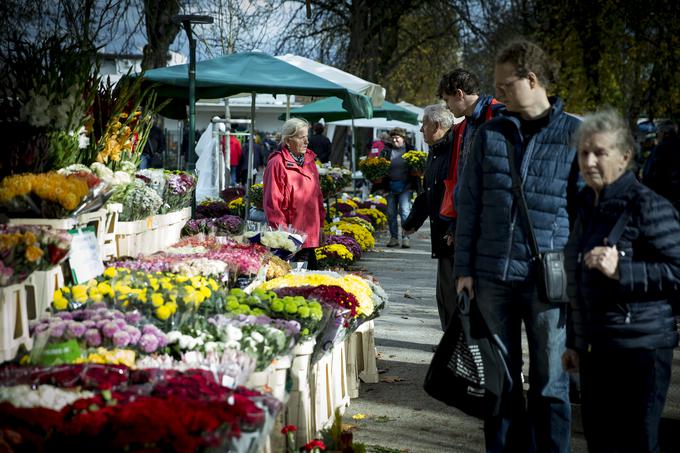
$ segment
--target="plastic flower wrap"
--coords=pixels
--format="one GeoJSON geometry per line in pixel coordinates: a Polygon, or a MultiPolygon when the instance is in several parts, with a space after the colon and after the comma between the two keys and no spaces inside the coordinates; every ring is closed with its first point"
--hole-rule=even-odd
{"type": "Polygon", "coordinates": [[[294,321],[274,320],[266,316],[242,316],[232,317],[221,315],[217,315],[204,321],[200,320],[194,323],[185,325],[179,330],[174,330],[168,333],[169,347],[177,351],[184,351],[194,350],[204,352],[222,352],[226,350],[235,350],[242,351],[254,358],[257,362],[256,370],[263,370],[277,357],[289,354],[299,334],[300,325],[294,321]]]}
{"type": "Polygon", "coordinates": [[[370,217],[371,221],[375,228],[379,228],[384,227],[387,223],[387,218],[386,214],[375,208],[371,209],[360,208],[355,210],[356,214],[363,215],[370,217]]]}
{"type": "Polygon", "coordinates": [[[67,362],[60,358],[56,363],[81,363],[85,362],[121,364],[134,367],[135,353],[152,354],[167,344],[167,339],[164,333],[154,325],[148,322],[138,311],[122,312],[118,310],[106,308],[103,303],[89,308],[78,309],[71,312],[61,312],[32,323],[30,329],[35,341],[31,354],[31,363],[38,363],[44,356],[45,347],[50,344],[61,343],[75,339],[83,353],[67,362]],[[116,350],[131,350],[126,353],[111,353],[116,350]]]}
{"type": "Polygon", "coordinates": [[[406,162],[410,170],[417,173],[421,173],[424,172],[427,161],[427,153],[423,151],[413,150],[404,153],[403,158],[406,162]]]}
{"type": "Polygon", "coordinates": [[[341,235],[348,235],[355,239],[362,249],[364,251],[371,249],[375,246],[375,240],[372,234],[365,228],[359,225],[340,221],[329,224],[324,227],[324,232],[328,234],[341,235]]]}
{"type": "Polygon", "coordinates": [[[171,171],[165,170],[164,175],[166,180],[165,185],[165,189],[163,193],[164,206],[167,206],[166,212],[174,212],[185,208],[191,206],[192,197],[196,186],[196,177],[187,172],[179,171],[171,171]]]}
{"type": "Polygon", "coordinates": [[[2,224],[0,228],[0,287],[22,282],[34,271],[47,270],[58,264],[68,256],[71,242],[71,236],[65,232],[42,227],[2,224]]]}
{"type": "Polygon", "coordinates": [[[314,250],[315,256],[320,268],[324,269],[340,267],[347,269],[355,259],[353,254],[348,249],[345,245],[339,244],[332,244],[330,245],[326,245],[319,247],[314,250]]]}
{"type": "Polygon", "coordinates": [[[164,170],[160,169],[143,169],[136,172],[135,178],[140,180],[144,182],[147,186],[153,189],[162,200],[165,191],[166,179],[165,175],[164,170]]]}
{"type": "Polygon", "coordinates": [[[259,184],[254,184],[250,186],[249,193],[250,201],[253,206],[259,209],[263,209],[263,183],[257,183],[259,184]]]}
{"type": "Polygon", "coordinates": [[[125,311],[136,310],[160,326],[172,326],[186,321],[197,313],[214,312],[219,306],[219,301],[223,299],[224,295],[218,282],[212,278],[200,276],[189,277],[170,273],[134,271],[128,269],[108,267],[101,276],[91,280],[86,284],[66,286],[55,291],[53,305],[55,311],[73,310],[96,303],[103,302],[110,307],[115,307],[125,311]]]}
{"type": "Polygon", "coordinates": [[[390,161],[382,157],[368,157],[368,158],[360,160],[359,164],[359,168],[366,179],[371,180],[377,180],[385,177],[388,173],[390,165],[390,161]]]}
{"type": "Polygon", "coordinates": [[[123,204],[123,209],[119,217],[120,221],[133,221],[142,220],[150,216],[156,215],[159,211],[164,202],[155,190],[148,186],[142,180],[136,179],[129,184],[118,187],[111,198],[111,202],[117,202],[123,204]]]}
{"type": "Polygon", "coordinates": [[[270,249],[278,256],[285,259],[289,259],[300,250],[306,238],[306,234],[297,231],[291,228],[287,229],[282,228],[274,229],[269,227],[259,232],[254,232],[248,233],[250,242],[258,243],[270,249]]]}
{"type": "Polygon", "coordinates": [[[91,192],[88,182],[99,182],[89,179],[86,175],[79,173],[66,176],[55,172],[40,174],[28,174],[8,176],[0,181],[0,204],[5,211],[17,215],[32,216],[39,215],[46,218],[60,218],[68,216],[78,209],[85,200],[86,196],[91,192]]]}
{"type": "Polygon", "coordinates": [[[228,235],[237,235],[242,229],[243,225],[243,221],[240,217],[227,214],[219,218],[211,219],[204,218],[202,219],[193,219],[188,221],[183,228],[182,233],[183,236],[190,236],[202,233],[221,236],[228,235]]]}
{"type": "Polygon", "coordinates": [[[325,236],[323,245],[340,244],[344,245],[354,257],[354,261],[360,259],[362,254],[362,249],[353,237],[349,236],[339,235],[334,235],[330,234],[325,236]]]}

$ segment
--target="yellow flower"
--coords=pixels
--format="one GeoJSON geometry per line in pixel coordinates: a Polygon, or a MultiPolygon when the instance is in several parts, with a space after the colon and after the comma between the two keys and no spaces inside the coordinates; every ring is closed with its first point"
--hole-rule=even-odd
{"type": "Polygon", "coordinates": [[[103,295],[111,297],[113,297],[113,290],[109,284],[105,282],[102,282],[97,285],[98,292],[103,295]]]}
{"type": "Polygon", "coordinates": [[[162,305],[156,309],[156,317],[161,320],[165,321],[166,320],[171,316],[172,312],[169,306],[167,305],[162,305]]]}
{"type": "Polygon", "coordinates": [[[83,303],[87,302],[88,296],[87,291],[87,287],[83,285],[76,285],[72,287],[72,294],[74,301],[78,302],[79,303],[83,303]]]}
{"type": "Polygon", "coordinates": [[[103,275],[108,278],[112,278],[116,276],[116,269],[112,267],[109,267],[104,270],[103,275]]]}
{"type": "Polygon", "coordinates": [[[155,307],[159,307],[163,305],[164,303],[164,299],[162,294],[158,293],[154,293],[151,297],[151,301],[153,306],[155,307]]]}
{"type": "Polygon", "coordinates": [[[207,286],[203,286],[199,288],[199,292],[206,298],[208,298],[210,297],[212,293],[208,287],[207,286]]]}
{"type": "Polygon", "coordinates": [[[53,307],[57,310],[61,311],[66,309],[68,305],[68,300],[63,296],[62,292],[59,289],[55,291],[54,296],[53,307]]]}

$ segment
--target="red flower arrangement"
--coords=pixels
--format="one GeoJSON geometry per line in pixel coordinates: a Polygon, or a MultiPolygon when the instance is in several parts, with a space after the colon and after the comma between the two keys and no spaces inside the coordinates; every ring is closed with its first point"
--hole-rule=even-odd
{"type": "Polygon", "coordinates": [[[49,450],[79,450],[92,445],[104,446],[107,451],[133,450],[150,448],[162,451],[182,451],[191,452],[211,447],[226,448],[231,437],[239,437],[242,429],[258,429],[264,425],[265,413],[254,401],[264,397],[260,394],[243,388],[231,389],[221,386],[208,371],[194,370],[184,373],[172,370],[144,370],[119,373],[120,367],[106,366],[64,366],[54,373],[45,368],[42,374],[36,369],[18,376],[12,376],[9,369],[3,369],[2,377],[8,377],[13,384],[23,381],[57,383],[56,378],[66,378],[72,387],[80,385],[90,379],[92,388],[103,388],[112,382],[111,376],[117,376],[115,388],[86,399],[79,400],[59,411],[43,408],[17,408],[7,403],[0,404],[0,434],[17,448],[36,451],[49,450]]]}
{"type": "Polygon", "coordinates": [[[291,296],[302,296],[307,299],[315,299],[325,304],[335,307],[339,307],[348,309],[352,318],[357,316],[357,308],[359,304],[356,297],[339,286],[331,285],[321,285],[319,286],[313,286],[291,287],[279,288],[273,290],[278,297],[291,296]]]}

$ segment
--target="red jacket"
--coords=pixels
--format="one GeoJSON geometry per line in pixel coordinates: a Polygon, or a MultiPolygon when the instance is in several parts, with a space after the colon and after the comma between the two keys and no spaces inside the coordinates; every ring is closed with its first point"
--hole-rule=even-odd
{"type": "MultiPolygon", "coordinates": [[[[240,142],[234,135],[229,136],[230,144],[230,167],[235,169],[239,165],[242,155],[242,147],[240,142]]],[[[221,136],[221,149],[224,156],[226,153],[226,136],[221,136]]]]}
{"type": "Polygon", "coordinates": [[[325,215],[325,209],[323,203],[323,196],[320,188],[319,177],[315,161],[316,155],[311,150],[307,150],[302,168],[295,162],[287,147],[280,150],[272,153],[265,170],[263,182],[264,186],[264,198],[263,202],[265,214],[269,225],[273,227],[284,226],[290,226],[308,235],[302,248],[319,247],[319,238],[325,215]]]}

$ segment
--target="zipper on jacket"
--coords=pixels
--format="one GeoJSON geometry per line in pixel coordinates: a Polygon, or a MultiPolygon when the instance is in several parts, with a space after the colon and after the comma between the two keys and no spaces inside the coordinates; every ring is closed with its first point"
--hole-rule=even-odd
{"type": "Polygon", "coordinates": [[[630,307],[626,304],[616,304],[616,305],[621,311],[625,316],[624,323],[625,324],[630,324],[631,322],[631,314],[630,307]]]}
{"type": "Polygon", "coordinates": [[[516,220],[517,215],[516,210],[513,214],[512,219],[510,225],[508,246],[506,256],[506,260],[503,275],[503,281],[507,281],[508,274],[509,268],[510,258],[514,237],[514,231],[516,220]]]}

